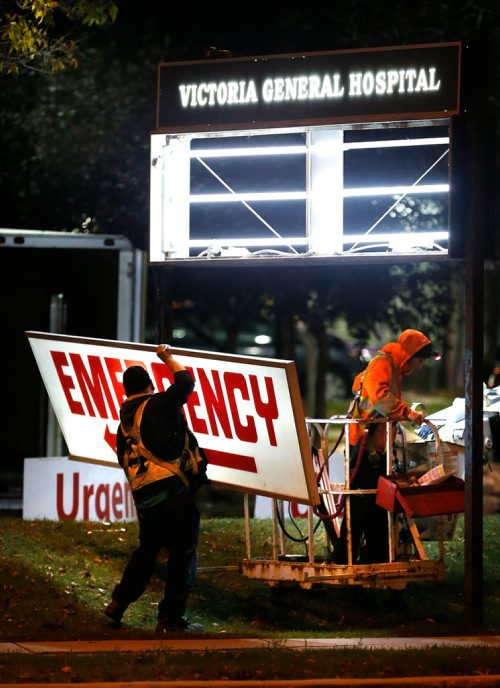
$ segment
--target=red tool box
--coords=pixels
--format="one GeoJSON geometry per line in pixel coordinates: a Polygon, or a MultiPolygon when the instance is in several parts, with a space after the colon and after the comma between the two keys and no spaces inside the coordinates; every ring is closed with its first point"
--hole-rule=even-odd
{"type": "Polygon", "coordinates": [[[402,475],[398,476],[381,476],[378,480],[376,503],[388,511],[395,513],[404,512],[408,518],[412,518],[464,512],[464,481],[456,476],[450,476],[442,482],[432,485],[419,485],[413,486],[408,484],[408,479],[402,475]]]}

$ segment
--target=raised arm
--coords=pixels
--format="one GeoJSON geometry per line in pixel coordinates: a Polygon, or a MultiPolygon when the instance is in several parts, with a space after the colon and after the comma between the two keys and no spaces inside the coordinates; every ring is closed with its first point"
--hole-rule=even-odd
{"type": "Polygon", "coordinates": [[[166,344],[162,344],[157,347],[156,352],[157,356],[168,366],[172,373],[176,374],[175,373],[186,369],[181,363],[174,359],[170,350],[170,346],[166,344]]]}

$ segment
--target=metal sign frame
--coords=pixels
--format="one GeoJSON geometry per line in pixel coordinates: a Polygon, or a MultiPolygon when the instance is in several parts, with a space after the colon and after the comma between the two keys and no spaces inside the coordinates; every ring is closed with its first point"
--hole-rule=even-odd
{"type": "MultiPolygon", "coordinates": [[[[452,78],[456,85],[457,99],[441,105],[428,105],[421,110],[407,106],[371,112],[367,108],[348,112],[326,113],[313,110],[300,115],[303,124],[329,124],[336,122],[341,126],[369,126],[390,121],[407,121],[449,117],[455,130],[462,130],[464,137],[458,137],[452,161],[459,159],[461,169],[454,174],[455,181],[460,179],[451,211],[454,217],[461,216],[465,232],[461,237],[450,237],[450,242],[456,245],[460,254],[452,257],[465,258],[466,325],[465,366],[466,387],[465,458],[465,543],[466,619],[472,625],[482,623],[482,465],[477,459],[482,453],[482,367],[484,275],[484,246],[494,195],[486,170],[490,170],[491,148],[487,141],[487,131],[492,119],[488,111],[487,95],[490,85],[488,72],[489,62],[484,46],[467,47],[467,60],[463,60],[460,43],[420,46],[421,49],[453,47],[459,57],[454,63],[452,78]],[[462,102],[466,90],[467,112],[462,102]]],[[[171,86],[161,73],[164,66],[159,71],[157,129],[170,132],[191,130],[194,125],[212,132],[235,128],[228,114],[203,123],[191,115],[179,122],[174,108],[174,118],[166,121],[164,114],[171,86]]],[[[278,107],[276,117],[258,115],[257,110],[254,118],[236,117],[242,124],[247,118],[246,129],[263,128],[264,122],[273,127],[291,123],[278,107]]],[[[215,93],[218,99],[217,86],[207,90],[188,87],[195,83],[191,79],[184,90],[187,105],[194,92],[194,106],[215,93]]],[[[378,59],[388,48],[344,52],[345,59],[360,60],[379,53],[378,59]]],[[[253,103],[253,91],[247,89],[245,97],[231,104],[234,109],[245,108],[253,103]]],[[[262,58],[264,67],[279,64],[273,59],[290,58],[300,63],[301,55],[293,56],[271,56],[262,58]]],[[[402,46],[388,50],[403,55],[419,46],[402,46]]],[[[384,256],[360,257],[362,263],[385,261],[384,256]]],[[[224,60],[211,63],[219,70],[229,63],[224,60]]],[[[422,254],[409,260],[429,260],[429,255],[422,254]]],[[[344,82],[339,75],[336,92],[340,93],[344,82]]],[[[392,260],[400,263],[407,259],[393,255],[392,260]]],[[[229,84],[226,96],[221,88],[221,100],[229,98],[229,84]]],[[[311,82],[307,81],[306,90],[309,95],[311,82]]],[[[331,86],[334,94],[335,79],[333,75],[331,86]]],[[[182,68],[193,69],[192,63],[182,68]]]]}

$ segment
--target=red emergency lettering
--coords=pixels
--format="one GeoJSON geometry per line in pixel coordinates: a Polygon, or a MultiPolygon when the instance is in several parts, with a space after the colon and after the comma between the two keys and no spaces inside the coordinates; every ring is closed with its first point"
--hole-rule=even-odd
{"type": "Polygon", "coordinates": [[[216,415],[226,439],[227,438],[232,438],[232,433],[229,418],[227,411],[226,404],[218,371],[212,371],[213,385],[209,381],[206,371],[200,368],[198,374],[207,413],[211,429],[213,435],[218,435],[218,428],[216,420],[216,415]]]}
{"type": "MultiPolygon", "coordinates": [[[[189,397],[186,405],[188,414],[190,419],[190,427],[194,433],[208,434],[208,429],[205,420],[198,417],[196,408],[201,406],[198,393],[194,390],[189,397]]],[[[191,367],[186,366],[186,368],[193,378],[195,379],[194,373],[191,367]]]]}
{"type": "Polygon", "coordinates": [[[95,416],[95,408],[101,418],[108,418],[108,415],[104,398],[105,395],[112,419],[118,420],[118,414],[110,391],[101,360],[99,356],[88,356],[88,362],[90,370],[90,375],[79,354],[69,354],[81,392],[86,405],[88,414],[93,417],[95,416]]]}
{"type": "Polygon", "coordinates": [[[132,491],[128,482],[126,483],[120,483],[123,487],[124,493],[125,513],[125,517],[127,518],[133,515],[136,516],[135,504],[133,498],[132,491]]]}
{"type": "Polygon", "coordinates": [[[103,520],[110,521],[110,501],[109,484],[100,484],[97,488],[95,496],[95,511],[96,515],[99,520],[103,520]]]}
{"type": "Polygon", "coordinates": [[[111,511],[115,520],[121,520],[124,518],[128,518],[136,514],[132,493],[128,482],[124,483],[116,482],[113,486],[111,492],[111,511]]]}
{"type": "Polygon", "coordinates": [[[228,372],[224,374],[224,380],[230,409],[236,434],[240,440],[255,443],[257,442],[257,432],[255,422],[253,416],[246,415],[246,424],[242,423],[239,412],[235,392],[239,391],[242,399],[248,401],[250,397],[244,374],[228,372]]]}
{"type": "Polygon", "coordinates": [[[75,520],[79,509],[79,473],[73,473],[73,499],[72,508],[69,512],[65,512],[64,507],[64,474],[58,473],[56,477],[56,509],[59,520],[75,520]]]}
{"type": "Polygon", "coordinates": [[[124,497],[122,487],[119,483],[115,483],[113,487],[111,499],[111,506],[114,516],[117,520],[121,520],[124,516],[123,509],[121,508],[124,503],[124,497]]]}
{"type": "Polygon", "coordinates": [[[97,520],[109,521],[112,515],[116,521],[136,515],[131,489],[128,483],[102,483],[95,485],[83,485],[82,494],[80,494],[80,475],[77,471],[72,477],[72,493],[66,496],[72,507],[66,512],[64,508],[64,473],[58,473],[56,477],[56,507],[58,520],[76,520],[79,512],[81,500],[83,504],[83,520],[90,520],[93,505],[97,520]]]}
{"type": "Polygon", "coordinates": [[[57,374],[67,402],[70,409],[73,414],[81,415],[85,415],[84,409],[81,403],[73,399],[71,391],[75,389],[74,381],[72,377],[63,373],[63,367],[69,365],[65,352],[51,351],[51,355],[55,368],[57,374]]]}
{"type": "Polygon", "coordinates": [[[140,366],[146,369],[147,370],[146,366],[145,365],[142,361],[136,360],[125,360],[124,363],[124,369],[134,366],[140,366]]]}
{"type": "Polygon", "coordinates": [[[275,392],[272,377],[264,377],[268,402],[264,402],[261,397],[257,375],[250,375],[249,378],[256,410],[259,416],[265,419],[266,425],[271,446],[277,446],[275,431],[272,421],[278,418],[279,415],[277,405],[275,392]]]}
{"type": "Polygon", "coordinates": [[[308,509],[307,505],[303,505],[296,502],[289,502],[291,516],[294,518],[306,518],[308,515],[308,509]]]}
{"type": "Polygon", "coordinates": [[[85,485],[83,488],[83,520],[88,521],[90,512],[90,498],[93,494],[94,490],[94,485],[85,485]]]}
{"type": "Polygon", "coordinates": [[[119,359],[106,357],[104,359],[111,383],[114,394],[118,407],[122,406],[125,396],[122,381],[123,368],[119,359]]]}
{"type": "Polygon", "coordinates": [[[109,428],[107,424],[106,426],[103,437],[104,441],[108,444],[112,451],[116,453],[116,431],[114,434],[109,428]]]}
{"type": "Polygon", "coordinates": [[[205,449],[205,453],[209,464],[253,473],[257,473],[257,465],[256,467],[255,457],[210,449],[205,449]]]}
{"type": "Polygon", "coordinates": [[[169,385],[173,383],[173,374],[167,366],[163,363],[158,363],[154,362],[151,366],[156,389],[160,392],[164,391],[169,385]],[[164,385],[165,381],[169,381],[167,385],[164,385]]]}

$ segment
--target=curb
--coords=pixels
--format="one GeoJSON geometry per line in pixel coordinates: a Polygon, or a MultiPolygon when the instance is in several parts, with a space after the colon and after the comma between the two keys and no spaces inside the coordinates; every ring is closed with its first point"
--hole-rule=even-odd
{"type": "MultiPolygon", "coordinates": [[[[443,676],[396,678],[379,678],[353,679],[347,678],[288,680],[250,680],[190,681],[186,680],[166,681],[98,682],[94,683],[82,682],[77,685],[84,687],[99,688],[316,688],[354,688],[361,686],[377,688],[498,688],[500,684],[500,675],[486,675],[482,676],[443,676]]],[[[0,684],[4,688],[46,688],[48,683],[16,683],[14,684],[0,684]]],[[[68,688],[68,682],[64,683],[50,683],[50,688],[68,688]]]]}

